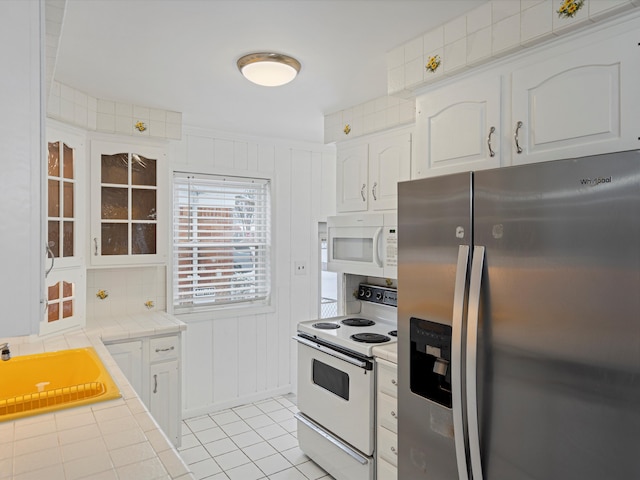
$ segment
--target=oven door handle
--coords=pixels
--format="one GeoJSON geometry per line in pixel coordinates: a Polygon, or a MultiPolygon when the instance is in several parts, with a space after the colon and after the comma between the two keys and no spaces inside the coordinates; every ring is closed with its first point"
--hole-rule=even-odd
{"type": "Polygon", "coordinates": [[[332,443],[341,450],[360,463],[360,464],[365,465],[368,463],[368,459],[349,446],[329,434],[322,428],[299,413],[295,413],[294,417],[316,433],[332,443]]]}
{"type": "Polygon", "coordinates": [[[297,336],[292,337],[299,342],[309,347],[347,362],[361,368],[367,368],[367,362],[354,358],[350,356],[334,350],[307,339],[297,336]]]}

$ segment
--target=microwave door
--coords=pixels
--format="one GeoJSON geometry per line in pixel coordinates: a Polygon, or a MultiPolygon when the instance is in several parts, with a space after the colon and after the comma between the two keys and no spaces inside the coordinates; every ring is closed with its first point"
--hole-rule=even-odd
{"type": "Polygon", "coordinates": [[[383,271],[382,253],[382,237],[383,227],[378,226],[374,227],[341,227],[329,230],[329,254],[328,269],[334,272],[381,276],[383,271]]]}

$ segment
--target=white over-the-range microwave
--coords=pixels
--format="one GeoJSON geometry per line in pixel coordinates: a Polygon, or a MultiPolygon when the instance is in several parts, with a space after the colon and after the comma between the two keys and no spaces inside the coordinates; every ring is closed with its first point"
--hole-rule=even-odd
{"type": "Polygon", "coordinates": [[[331,217],[327,218],[328,240],[328,270],[336,272],[397,279],[397,215],[395,211],[390,213],[375,213],[349,214],[331,217]]]}

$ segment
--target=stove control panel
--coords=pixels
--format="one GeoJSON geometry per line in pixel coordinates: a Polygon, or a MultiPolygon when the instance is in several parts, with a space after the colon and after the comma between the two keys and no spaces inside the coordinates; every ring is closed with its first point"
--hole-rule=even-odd
{"type": "Polygon", "coordinates": [[[395,289],[372,285],[366,284],[360,284],[357,297],[359,300],[397,307],[397,290],[395,289]]]}

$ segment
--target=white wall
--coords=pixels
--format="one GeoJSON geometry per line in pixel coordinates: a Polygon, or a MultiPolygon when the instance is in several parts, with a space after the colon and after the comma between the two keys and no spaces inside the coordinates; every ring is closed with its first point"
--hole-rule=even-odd
{"type": "Polygon", "coordinates": [[[41,94],[40,43],[41,39],[40,16],[40,2],[35,0],[2,0],[0,19],[0,56],[2,63],[0,74],[0,299],[0,338],[36,333],[41,314],[40,299],[43,275],[41,262],[44,245],[41,239],[41,198],[40,167],[42,162],[41,151],[41,94]]]}
{"type": "Polygon", "coordinates": [[[273,307],[270,311],[255,313],[238,312],[229,314],[217,312],[183,318],[189,324],[185,335],[184,368],[185,389],[183,399],[184,416],[191,416],[249,402],[276,394],[292,391],[295,387],[295,373],[296,345],[292,339],[297,322],[318,317],[318,264],[317,225],[326,211],[331,211],[325,200],[336,196],[327,195],[320,179],[330,178],[335,166],[335,153],[332,147],[250,138],[241,138],[194,128],[185,128],[182,141],[174,147],[170,157],[173,170],[272,178],[273,217],[272,244],[275,259],[273,267],[273,307]],[[308,267],[306,275],[294,275],[293,261],[305,261],[308,267]]]}

